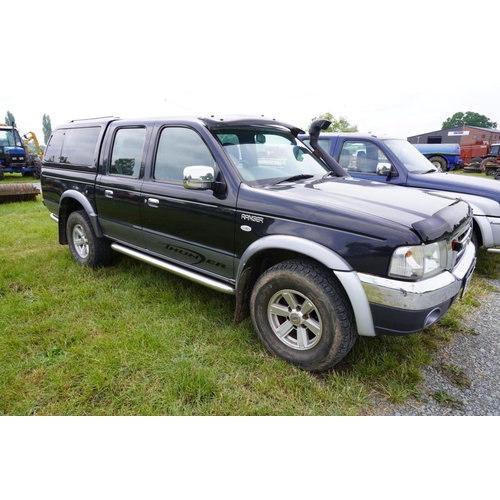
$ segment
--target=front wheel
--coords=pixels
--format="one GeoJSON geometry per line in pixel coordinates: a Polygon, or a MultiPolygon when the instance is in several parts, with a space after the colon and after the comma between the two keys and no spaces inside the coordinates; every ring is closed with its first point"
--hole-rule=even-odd
{"type": "Polygon", "coordinates": [[[81,264],[94,268],[109,265],[112,260],[112,250],[108,241],[102,238],[98,238],[95,234],[87,214],[84,210],[79,210],[71,213],[68,218],[66,227],[68,243],[71,253],[75,260],[81,264]]]}
{"type": "Polygon", "coordinates": [[[260,339],[270,352],[303,369],[313,372],[322,372],[331,368],[347,355],[355,343],[357,336],[354,317],[350,303],[342,287],[331,273],[316,262],[305,259],[298,259],[277,264],[265,272],[257,281],[252,292],[250,302],[252,321],[260,339]]]}

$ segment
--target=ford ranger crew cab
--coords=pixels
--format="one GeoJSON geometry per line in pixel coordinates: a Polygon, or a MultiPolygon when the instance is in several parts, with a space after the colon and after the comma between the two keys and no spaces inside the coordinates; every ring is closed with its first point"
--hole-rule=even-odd
{"type": "Polygon", "coordinates": [[[76,262],[91,267],[109,265],[116,251],[234,297],[236,323],[250,315],[259,338],[270,352],[310,372],[329,370],[350,351],[358,335],[407,334],[418,332],[438,321],[465,290],[474,267],[475,249],[471,241],[472,219],[470,205],[452,196],[444,196],[352,178],[329,155],[311,151],[297,138],[300,128],[270,118],[247,116],[212,116],[124,120],[111,118],[74,121],[55,128],[48,142],[43,161],[41,181],[43,202],[58,225],[59,243],[67,244],[76,262]]]}

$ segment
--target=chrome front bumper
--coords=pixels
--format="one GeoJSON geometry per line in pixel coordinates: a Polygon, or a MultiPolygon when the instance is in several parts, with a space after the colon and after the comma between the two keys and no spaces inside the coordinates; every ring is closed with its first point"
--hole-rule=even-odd
{"type": "Polygon", "coordinates": [[[434,307],[456,297],[462,288],[466,288],[476,262],[474,246],[470,241],[459,263],[452,272],[444,272],[434,277],[417,282],[407,282],[379,277],[360,273],[358,274],[369,303],[393,308],[420,311],[434,307]]]}

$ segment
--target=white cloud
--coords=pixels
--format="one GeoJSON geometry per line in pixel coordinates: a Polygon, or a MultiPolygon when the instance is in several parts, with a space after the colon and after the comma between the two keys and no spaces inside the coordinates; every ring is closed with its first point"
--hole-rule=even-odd
{"type": "MultiPolygon", "coordinates": [[[[226,1],[159,3],[155,1],[128,2],[88,0],[78,6],[53,0],[31,1],[23,9],[24,27],[20,33],[18,23],[4,23],[2,39],[12,41],[12,57],[2,59],[10,78],[2,80],[0,98],[0,121],[10,110],[23,132],[33,130],[41,138],[42,116],[48,113],[54,126],[72,119],[112,114],[125,117],[182,114],[245,113],[270,115],[305,128],[313,117],[326,112],[345,117],[361,130],[404,137],[439,129],[443,121],[457,111],[475,111],[500,123],[500,104],[496,96],[500,74],[488,70],[495,54],[487,50],[467,9],[459,3],[450,1],[406,3],[386,0],[345,4],[321,0],[299,7],[296,3],[253,0],[250,4],[226,1]]],[[[491,18],[500,13],[500,4],[486,0],[481,7],[491,18]]],[[[4,20],[16,13],[12,4],[12,13],[4,12],[4,20]]]]}

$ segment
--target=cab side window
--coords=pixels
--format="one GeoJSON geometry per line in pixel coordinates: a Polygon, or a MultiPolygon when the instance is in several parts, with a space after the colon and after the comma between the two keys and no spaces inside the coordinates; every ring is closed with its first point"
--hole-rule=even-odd
{"type": "Polygon", "coordinates": [[[193,129],[178,127],[167,127],[162,130],[157,151],[154,168],[154,179],[158,181],[164,181],[182,184],[184,168],[188,166],[214,166],[215,162],[207,146],[201,137],[193,129]]]}
{"type": "Polygon", "coordinates": [[[383,172],[385,168],[390,168],[390,163],[385,154],[381,151],[379,147],[369,141],[345,141],[340,152],[339,163],[345,170],[354,172],[370,174],[378,174],[383,172]]]}
{"type": "Polygon", "coordinates": [[[111,160],[110,170],[110,174],[128,176],[136,178],[139,177],[144,147],[146,132],[146,128],[125,128],[118,129],[115,135],[111,160]]]}

